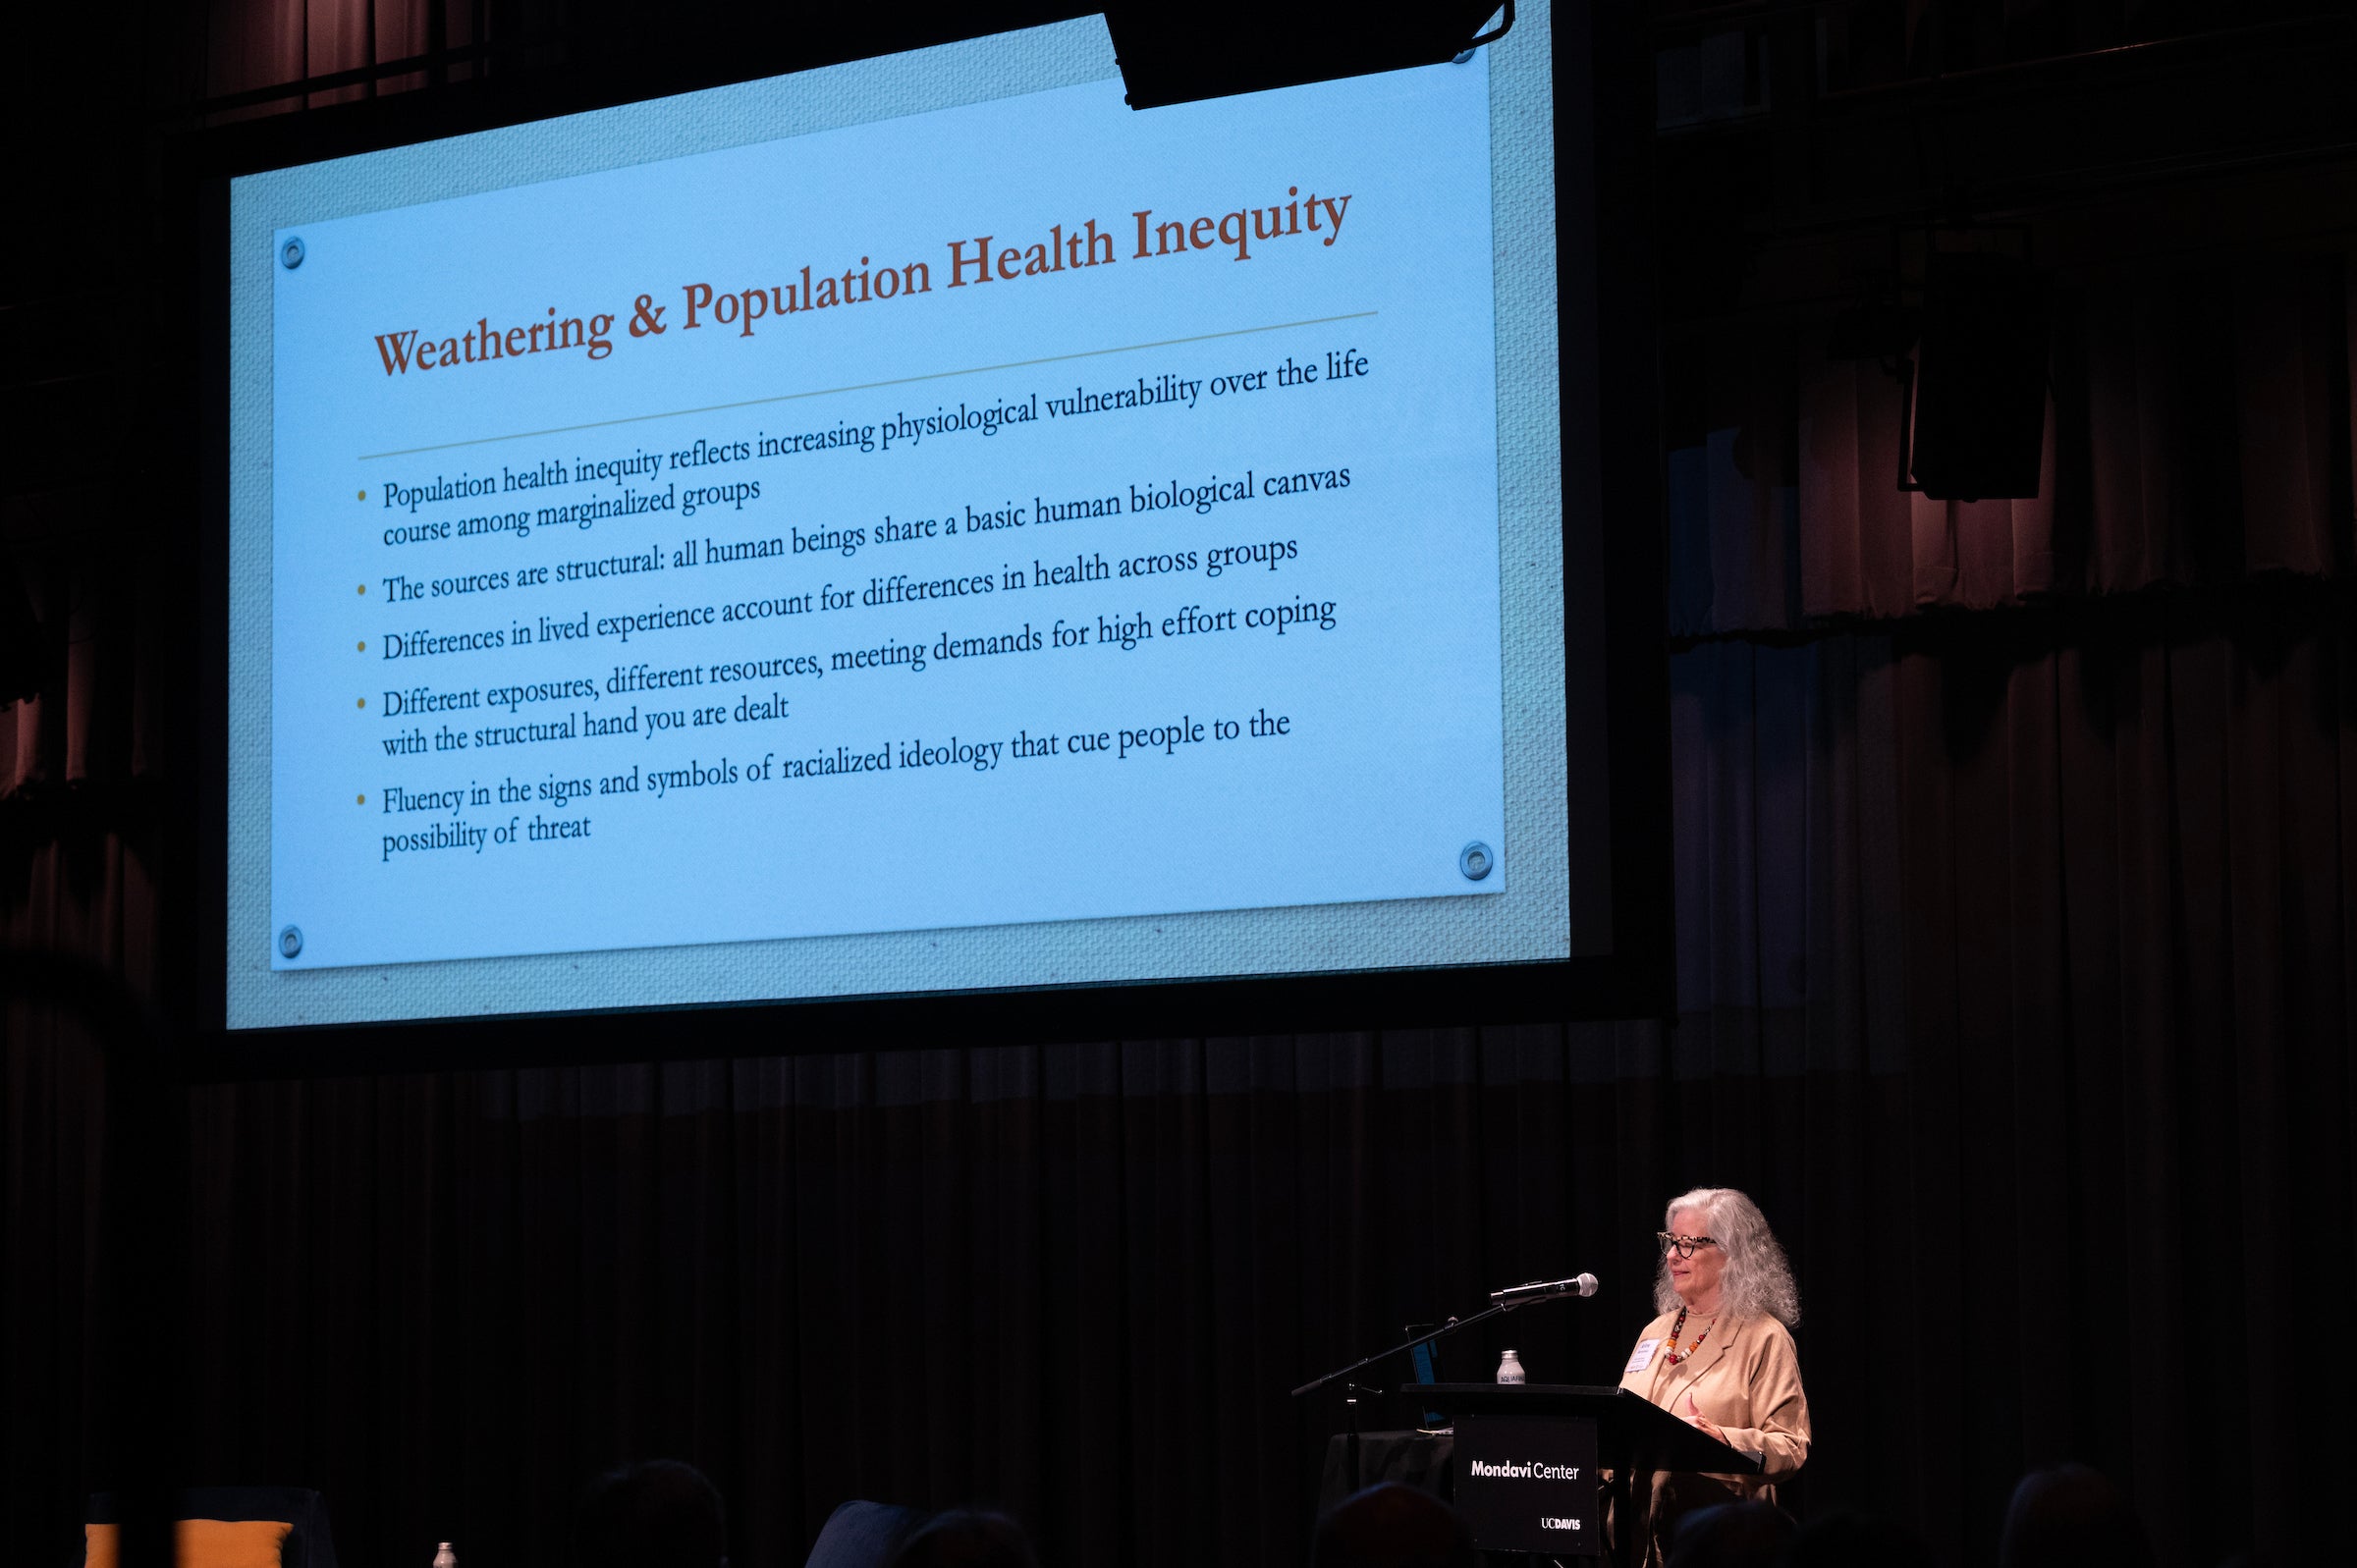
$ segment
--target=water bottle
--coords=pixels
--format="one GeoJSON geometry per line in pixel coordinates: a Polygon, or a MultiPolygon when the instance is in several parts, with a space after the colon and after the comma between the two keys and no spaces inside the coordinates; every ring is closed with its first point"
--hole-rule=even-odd
{"type": "Polygon", "coordinates": [[[445,1541],[438,1544],[438,1548],[433,1560],[432,1568],[457,1568],[457,1559],[450,1542],[445,1541]]]}
{"type": "Polygon", "coordinates": [[[1497,1371],[1496,1381],[1501,1384],[1522,1385],[1527,1381],[1525,1371],[1514,1350],[1509,1348],[1505,1351],[1497,1371]]]}

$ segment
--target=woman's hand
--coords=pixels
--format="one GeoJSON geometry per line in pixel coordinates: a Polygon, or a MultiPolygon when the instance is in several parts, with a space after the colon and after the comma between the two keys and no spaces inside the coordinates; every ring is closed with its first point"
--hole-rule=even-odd
{"type": "Polygon", "coordinates": [[[1724,1430],[1701,1413],[1691,1394],[1689,1394],[1687,1411],[1684,1418],[1706,1435],[1723,1443],[1727,1441],[1724,1430]]]}

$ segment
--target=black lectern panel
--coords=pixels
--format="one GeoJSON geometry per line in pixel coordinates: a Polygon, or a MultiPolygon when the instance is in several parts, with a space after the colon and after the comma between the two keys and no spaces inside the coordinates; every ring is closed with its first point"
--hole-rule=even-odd
{"type": "Polygon", "coordinates": [[[1598,1505],[1597,1422],[1585,1417],[1466,1415],[1457,1422],[1455,1433],[1456,1503],[1475,1545],[1481,1550],[1593,1556],[1605,1551],[1598,1505]]]}
{"type": "Polygon", "coordinates": [[[1568,1453],[1573,1443],[1591,1464],[1608,1468],[1617,1535],[1612,1546],[1618,1560],[1629,1565],[1642,1561],[1644,1527],[1627,1528],[1640,1476],[1662,1472],[1751,1474],[1763,1468],[1760,1457],[1726,1445],[1628,1390],[1617,1387],[1535,1384],[1445,1383],[1402,1386],[1400,1392],[1469,1421],[1460,1426],[1454,1458],[1457,1506],[1475,1526],[1476,1544],[1554,1554],[1598,1550],[1592,1512],[1539,1507],[1532,1482],[1547,1482],[1553,1494],[1567,1497],[1571,1460],[1551,1459],[1524,1475],[1513,1461],[1500,1459],[1479,1476],[1470,1471],[1465,1430],[1490,1418],[1508,1418],[1513,1429],[1562,1428],[1561,1438],[1543,1446],[1568,1453]]]}
{"type": "Polygon", "coordinates": [[[1756,1474],[1762,1467],[1759,1456],[1724,1444],[1629,1390],[1617,1387],[1539,1384],[1443,1383],[1401,1385],[1400,1394],[1453,1414],[1577,1417],[1596,1421],[1598,1432],[1598,1463],[1610,1466],[1633,1463],[1646,1470],[1736,1474],[1756,1474]]]}

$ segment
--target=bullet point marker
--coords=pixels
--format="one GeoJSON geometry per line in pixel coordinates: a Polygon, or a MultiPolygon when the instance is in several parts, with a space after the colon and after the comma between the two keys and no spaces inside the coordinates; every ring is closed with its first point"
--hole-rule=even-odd
{"type": "Polygon", "coordinates": [[[357,492],[357,499],[364,502],[367,493],[362,489],[357,492]]]}
{"type": "Polygon", "coordinates": [[[365,652],[365,642],[361,639],[356,646],[358,651],[365,652]]]}
{"type": "Polygon", "coordinates": [[[365,595],[365,585],[361,584],[357,586],[356,592],[360,595],[365,595]]]}
{"type": "Polygon", "coordinates": [[[356,803],[365,805],[365,797],[364,792],[359,794],[356,798],[356,803]]]}
{"type": "Polygon", "coordinates": [[[356,707],[364,709],[365,705],[365,698],[361,697],[356,700],[356,707]]]}

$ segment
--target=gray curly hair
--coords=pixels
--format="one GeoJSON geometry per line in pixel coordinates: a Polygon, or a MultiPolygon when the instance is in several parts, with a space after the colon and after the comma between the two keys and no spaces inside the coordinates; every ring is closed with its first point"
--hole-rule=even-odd
{"type": "MultiPolygon", "coordinates": [[[[1672,1217],[1681,1212],[1698,1212],[1706,1217],[1703,1231],[1722,1247],[1727,1259],[1722,1283],[1722,1310],[1736,1321],[1760,1315],[1772,1316],[1790,1327],[1800,1323],[1800,1297],[1785,1256],[1758,1206],[1742,1191],[1726,1188],[1697,1188],[1670,1201],[1665,1212],[1664,1229],[1673,1229],[1672,1217]]],[[[1655,1297],[1657,1311],[1669,1314],[1682,1305],[1672,1286],[1666,1252],[1657,1267],[1655,1297]]]]}

